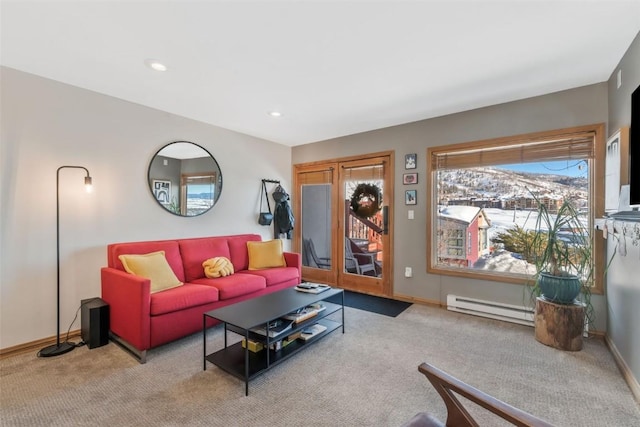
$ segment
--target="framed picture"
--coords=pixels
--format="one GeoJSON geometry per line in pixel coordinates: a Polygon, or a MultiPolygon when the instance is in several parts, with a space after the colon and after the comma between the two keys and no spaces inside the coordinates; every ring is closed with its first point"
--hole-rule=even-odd
{"type": "Polygon", "coordinates": [[[417,160],[417,155],[414,153],[410,154],[406,154],[405,157],[405,169],[416,169],[417,165],[416,166],[417,160]]]}
{"type": "Polygon", "coordinates": [[[404,174],[403,175],[403,183],[404,185],[417,184],[418,182],[418,173],[406,173],[404,174]]]}
{"type": "Polygon", "coordinates": [[[621,186],[629,183],[628,169],[629,137],[629,128],[623,128],[619,130],[608,139],[606,144],[605,171],[605,211],[610,212],[619,210],[619,198],[621,186]]]}
{"type": "Polygon", "coordinates": [[[417,193],[417,190],[406,190],[405,193],[405,205],[416,205],[417,203],[416,197],[417,193]]]}
{"type": "Polygon", "coordinates": [[[171,182],[166,180],[153,180],[153,193],[157,201],[163,204],[169,204],[171,201],[171,182]]]}

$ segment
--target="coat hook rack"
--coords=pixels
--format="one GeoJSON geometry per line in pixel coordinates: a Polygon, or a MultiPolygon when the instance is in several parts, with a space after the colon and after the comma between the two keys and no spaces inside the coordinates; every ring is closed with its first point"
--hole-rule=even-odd
{"type": "Polygon", "coordinates": [[[262,182],[265,183],[271,183],[280,184],[280,180],[264,179],[262,179],[262,182]]]}

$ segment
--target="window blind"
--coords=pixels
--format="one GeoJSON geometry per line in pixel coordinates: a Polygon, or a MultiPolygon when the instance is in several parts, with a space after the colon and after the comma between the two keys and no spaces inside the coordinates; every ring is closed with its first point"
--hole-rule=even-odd
{"type": "Polygon", "coordinates": [[[582,135],[544,141],[532,141],[513,143],[505,145],[491,145],[476,147],[470,145],[447,149],[431,151],[431,170],[454,169],[509,164],[527,163],[545,161],[591,159],[595,157],[595,134],[590,132],[582,135]]]}
{"type": "Polygon", "coordinates": [[[309,185],[327,183],[329,184],[332,183],[333,168],[328,170],[318,171],[312,171],[299,173],[297,178],[299,185],[309,185]]]}

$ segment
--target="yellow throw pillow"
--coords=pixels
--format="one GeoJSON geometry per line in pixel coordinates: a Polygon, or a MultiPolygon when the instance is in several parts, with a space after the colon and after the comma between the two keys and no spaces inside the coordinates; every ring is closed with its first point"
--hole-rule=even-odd
{"type": "Polygon", "coordinates": [[[166,259],[164,250],[146,254],[123,254],[118,257],[122,263],[125,269],[129,273],[150,279],[151,283],[151,293],[162,291],[183,285],[178,279],[168,263],[166,259]]]}
{"type": "Polygon", "coordinates": [[[286,264],[283,253],[283,247],[281,239],[275,239],[268,241],[248,241],[247,243],[249,263],[248,269],[253,270],[277,267],[284,267],[286,264]]]}
{"type": "Polygon", "coordinates": [[[207,260],[203,262],[202,266],[203,266],[206,277],[211,278],[226,277],[226,276],[234,274],[234,269],[233,265],[229,259],[225,257],[215,257],[207,260]]]}

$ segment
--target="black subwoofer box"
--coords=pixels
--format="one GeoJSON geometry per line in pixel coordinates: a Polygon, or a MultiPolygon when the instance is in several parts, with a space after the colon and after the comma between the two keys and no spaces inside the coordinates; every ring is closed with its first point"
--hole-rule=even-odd
{"type": "Polygon", "coordinates": [[[81,301],[81,335],[82,339],[90,349],[102,346],[107,344],[109,340],[109,306],[105,301],[100,298],[92,298],[81,301]]]}

